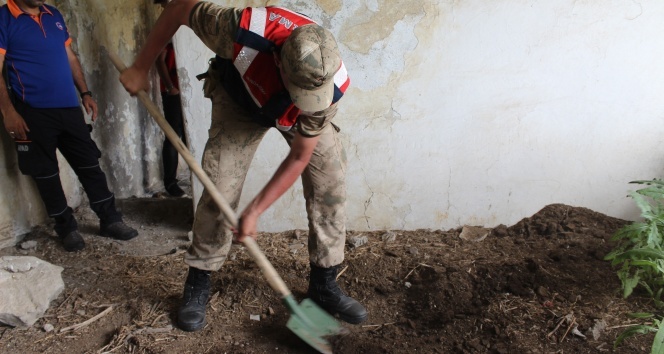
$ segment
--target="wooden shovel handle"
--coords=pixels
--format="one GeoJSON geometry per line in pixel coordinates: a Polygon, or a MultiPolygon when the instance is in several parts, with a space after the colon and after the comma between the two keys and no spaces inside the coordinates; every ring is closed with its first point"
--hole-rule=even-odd
{"type": "MultiPolygon", "coordinates": [[[[198,178],[207,190],[220,209],[225,218],[234,228],[238,228],[238,219],[233,210],[220,193],[214,184],[203,170],[194,157],[163,116],[160,110],[150,99],[145,91],[141,90],[137,95],[139,99],[146,107],[167,138],[181,155],[192,171],[198,178]]],[[[251,237],[245,237],[243,242],[273,289],[278,292],[284,297],[289,296],[291,293],[282,279],[260,249],[255,240],[251,237]]],[[[118,56],[114,53],[109,52],[109,57],[116,68],[121,74],[127,67],[118,56]]]]}

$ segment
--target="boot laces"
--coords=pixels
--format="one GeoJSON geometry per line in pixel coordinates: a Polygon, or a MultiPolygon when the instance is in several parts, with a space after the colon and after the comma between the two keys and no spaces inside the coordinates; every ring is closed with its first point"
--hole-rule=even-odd
{"type": "Polygon", "coordinates": [[[194,270],[193,274],[189,274],[188,278],[185,285],[186,290],[185,293],[185,301],[188,302],[195,299],[200,302],[202,297],[206,298],[209,293],[210,283],[210,271],[194,270]]]}

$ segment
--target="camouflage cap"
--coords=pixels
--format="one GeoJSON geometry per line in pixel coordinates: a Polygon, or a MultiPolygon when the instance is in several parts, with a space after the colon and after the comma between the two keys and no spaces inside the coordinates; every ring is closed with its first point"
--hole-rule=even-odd
{"type": "Polygon", "coordinates": [[[284,83],[295,105],[303,111],[316,112],[328,108],[332,102],[334,91],[334,75],[340,68],[342,63],[337,44],[331,32],[316,24],[309,24],[295,29],[282,46],[281,53],[282,68],[286,76],[284,83]]]}

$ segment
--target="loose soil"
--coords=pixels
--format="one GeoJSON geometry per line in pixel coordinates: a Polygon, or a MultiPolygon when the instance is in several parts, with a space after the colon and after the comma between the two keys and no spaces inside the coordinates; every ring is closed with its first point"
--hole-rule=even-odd
{"type": "MultiPolygon", "coordinates": [[[[583,208],[553,204],[511,226],[501,225],[492,229],[468,228],[461,239],[463,229],[437,230],[349,232],[346,256],[339,282],[349,294],[363,303],[370,313],[368,321],[360,325],[344,325],[348,333],[329,339],[337,353],[648,353],[654,335],[632,337],[615,350],[612,342],[630,324],[641,322],[627,316],[633,312],[655,311],[648,299],[637,295],[623,300],[615,271],[602,257],[611,250],[610,236],[627,222],[583,208]],[[464,239],[467,233],[475,237],[489,235],[476,241],[464,239]]],[[[127,222],[141,231],[139,237],[126,243],[96,236],[98,222],[86,206],[76,212],[87,247],[83,252],[65,253],[49,226],[39,227],[25,238],[39,243],[36,249],[8,248],[0,251],[0,255],[31,255],[65,268],[62,274],[66,287],[41,319],[28,329],[0,327],[0,353],[311,353],[315,352],[285,327],[289,314],[242,246],[235,246],[221,271],[213,274],[212,294],[207,310],[208,325],[200,332],[188,333],[175,328],[175,317],[187,269],[182,259],[192,221],[190,198],[157,198],[119,200],[127,222]],[[113,305],[112,310],[91,324],[74,331],[60,332],[63,328],[82,323],[113,305]],[[48,323],[56,328],[48,333],[44,328],[48,323]]],[[[259,235],[259,245],[297,298],[304,299],[308,280],[308,261],[304,229],[259,235]]]]}

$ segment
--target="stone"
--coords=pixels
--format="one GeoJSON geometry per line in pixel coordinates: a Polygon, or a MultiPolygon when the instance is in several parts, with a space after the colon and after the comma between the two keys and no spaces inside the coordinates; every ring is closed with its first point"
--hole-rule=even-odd
{"type": "Polygon", "coordinates": [[[490,230],[485,228],[480,227],[468,226],[464,226],[459,236],[460,238],[468,241],[479,242],[483,241],[489,234],[490,230]]]}
{"type": "Polygon", "coordinates": [[[294,255],[298,253],[300,250],[305,248],[305,244],[303,243],[294,243],[289,245],[289,252],[294,255]]]}
{"type": "Polygon", "coordinates": [[[48,333],[54,330],[54,326],[51,324],[46,324],[43,326],[43,330],[48,333]]]}
{"type": "Polygon", "coordinates": [[[29,241],[26,241],[22,243],[20,245],[23,250],[29,250],[36,249],[37,247],[37,241],[33,240],[29,241]]]}
{"type": "Polygon", "coordinates": [[[5,256],[0,258],[0,307],[0,322],[13,327],[30,327],[45,313],[53,299],[57,298],[64,289],[64,283],[61,275],[63,268],[30,256],[5,256]]]}
{"type": "Polygon", "coordinates": [[[357,248],[362,246],[368,243],[368,237],[366,236],[354,236],[349,238],[348,242],[351,246],[353,248],[357,248]]]}
{"type": "Polygon", "coordinates": [[[596,320],[594,321],[594,325],[592,327],[589,331],[594,340],[598,341],[602,334],[606,332],[607,327],[607,323],[605,320],[601,319],[602,320],[596,320]]]}
{"type": "Polygon", "coordinates": [[[497,226],[492,230],[492,235],[496,236],[497,237],[505,237],[509,235],[508,229],[506,225],[502,224],[501,224],[497,226]]]}
{"type": "Polygon", "coordinates": [[[299,240],[304,233],[302,230],[297,230],[297,229],[292,231],[291,236],[292,239],[299,240]]]}
{"type": "Polygon", "coordinates": [[[294,243],[289,245],[289,248],[291,251],[296,250],[304,249],[305,245],[304,243],[294,243]]]}
{"type": "Polygon", "coordinates": [[[392,231],[389,231],[381,235],[381,240],[386,243],[393,242],[396,240],[396,233],[392,231]]]}

